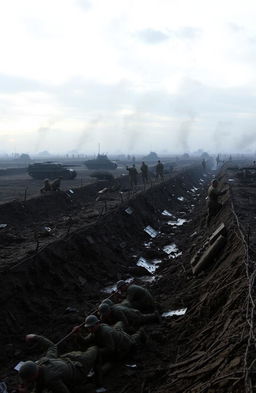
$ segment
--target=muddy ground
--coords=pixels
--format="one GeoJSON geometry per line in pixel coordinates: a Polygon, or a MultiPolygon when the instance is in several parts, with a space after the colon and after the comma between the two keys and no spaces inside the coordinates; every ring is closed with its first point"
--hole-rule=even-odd
{"type": "MultiPolygon", "coordinates": [[[[79,226],[57,237],[35,250],[35,240],[32,250],[19,253],[21,248],[14,239],[13,244],[8,243],[11,256],[10,261],[1,249],[2,267],[1,309],[2,317],[0,322],[1,346],[6,350],[0,354],[2,369],[2,381],[8,373],[7,382],[13,384],[14,372],[9,371],[18,361],[39,356],[36,348],[28,348],[24,342],[24,335],[32,332],[45,335],[56,342],[67,333],[108,294],[102,291],[112,285],[120,278],[126,279],[131,278],[149,287],[158,302],[162,312],[187,308],[185,315],[164,318],[162,323],[146,327],[148,340],[144,348],[131,359],[137,366],[134,370],[120,364],[117,372],[111,372],[105,379],[105,387],[111,392],[237,392],[250,391],[255,383],[252,363],[254,356],[252,320],[253,312],[253,288],[248,297],[248,274],[252,275],[254,234],[250,231],[249,246],[247,250],[248,237],[242,238],[249,223],[253,224],[253,206],[246,204],[240,193],[244,186],[235,177],[230,188],[230,173],[224,168],[218,175],[222,186],[230,189],[222,198],[223,208],[211,222],[210,227],[206,228],[206,191],[213,174],[203,174],[201,166],[192,166],[175,174],[165,182],[133,194],[128,192],[124,201],[107,201],[111,205],[105,213],[86,221],[79,197],[74,201],[79,226]],[[213,261],[198,276],[193,276],[190,263],[192,257],[214,231],[223,221],[227,228],[226,244],[213,261]],[[141,256],[149,262],[159,261],[157,270],[152,274],[136,264],[141,256]],[[149,225],[159,232],[153,239],[143,230],[149,225]],[[163,247],[175,244],[176,248],[170,255],[165,252],[163,247]],[[164,214],[164,209],[174,216],[164,214]]],[[[15,227],[21,220],[27,229],[34,221],[36,215],[45,226],[45,211],[58,209],[58,217],[66,214],[66,199],[60,199],[60,195],[53,195],[40,202],[34,202],[23,208],[19,204],[13,211],[13,206],[1,210],[1,214],[13,219],[9,225],[15,227]]],[[[72,337],[60,345],[60,353],[65,352],[76,346],[72,337]]],[[[97,189],[86,190],[89,204],[94,202],[97,189]]],[[[94,389],[93,384],[85,387],[90,391],[94,389]]],[[[252,188],[243,192],[252,192],[252,188]]]]}

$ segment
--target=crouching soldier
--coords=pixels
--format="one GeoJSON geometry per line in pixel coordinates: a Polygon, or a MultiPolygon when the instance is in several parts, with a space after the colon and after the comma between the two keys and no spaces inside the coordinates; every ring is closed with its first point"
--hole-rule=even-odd
{"type": "Polygon", "coordinates": [[[51,190],[51,184],[49,180],[50,179],[45,179],[44,182],[44,187],[41,188],[40,191],[41,194],[48,192],[52,191],[51,190]]]}
{"type": "Polygon", "coordinates": [[[98,311],[99,311],[101,321],[110,325],[116,325],[120,321],[122,322],[125,330],[131,327],[137,328],[143,324],[154,322],[160,322],[160,316],[158,312],[153,313],[149,314],[143,314],[138,310],[131,308],[126,307],[120,304],[116,304],[112,303],[112,305],[108,304],[103,301],[99,307],[98,311]]]}
{"type": "Polygon", "coordinates": [[[122,298],[126,298],[120,303],[125,306],[136,309],[143,313],[151,313],[155,311],[155,303],[153,298],[150,292],[145,288],[138,285],[132,284],[130,285],[124,281],[122,280],[117,282],[117,290],[122,298]]]}
{"type": "Polygon", "coordinates": [[[98,357],[98,348],[94,346],[89,348],[86,352],[75,351],[59,356],[58,357],[57,346],[49,340],[44,337],[33,334],[26,335],[26,341],[31,342],[31,341],[39,343],[47,349],[46,355],[35,362],[31,361],[24,362],[19,371],[19,375],[25,387],[27,386],[34,385],[33,391],[36,393],[41,393],[45,388],[53,393],[69,393],[73,386],[80,383],[87,375],[92,368],[95,370],[97,377],[98,357]]]}
{"type": "MultiPolygon", "coordinates": [[[[82,346],[97,345],[101,357],[103,361],[113,361],[122,360],[128,357],[130,353],[137,348],[137,346],[145,342],[145,333],[141,330],[132,335],[129,335],[119,328],[117,329],[101,322],[95,315],[90,315],[86,318],[84,326],[88,329],[89,333],[86,337],[79,334],[78,338],[82,346]]],[[[77,328],[76,326],[73,330],[77,328]]]]}
{"type": "Polygon", "coordinates": [[[62,177],[60,177],[58,178],[53,180],[51,184],[51,190],[54,191],[60,191],[60,188],[62,177]]]}

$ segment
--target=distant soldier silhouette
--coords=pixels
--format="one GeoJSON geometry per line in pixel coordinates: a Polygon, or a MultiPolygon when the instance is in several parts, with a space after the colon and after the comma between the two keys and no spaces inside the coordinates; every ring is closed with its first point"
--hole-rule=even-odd
{"type": "Polygon", "coordinates": [[[128,165],[126,168],[129,173],[129,177],[130,183],[131,189],[132,187],[137,185],[137,178],[138,172],[135,166],[135,164],[133,164],[132,167],[128,167],[128,165]]]}
{"type": "Polygon", "coordinates": [[[51,190],[51,184],[49,180],[50,179],[45,179],[44,182],[44,187],[41,188],[40,191],[41,194],[48,192],[52,191],[51,190]]]}
{"type": "Polygon", "coordinates": [[[148,182],[148,165],[143,161],[140,169],[141,169],[142,178],[143,184],[147,184],[148,182]]]}
{"type": "Polygon", "coordinates": [[[164,169],[164,165],[162,164],[160,160],[158,160],[158,162],[156,166],[156,179],[158,180],[160,177],[160,180],[164,180],[164,176],[163,173],[164,169]]]}

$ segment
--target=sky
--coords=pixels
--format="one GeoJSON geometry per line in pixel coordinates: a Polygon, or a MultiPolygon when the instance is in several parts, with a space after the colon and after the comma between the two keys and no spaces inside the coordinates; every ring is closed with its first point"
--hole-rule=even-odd
{"type": "Polygon", "coordinates": [[[52,153],[78,152],[87,154],[97,152],[99,142],[103,153],[146,153],[150,151],[161,153],[190,153],[200,148],[209,152],[256,152],[256,0],[47,0],[9,0],[0,2],[0,152],[34,153],[46,150],[52,153]]]}

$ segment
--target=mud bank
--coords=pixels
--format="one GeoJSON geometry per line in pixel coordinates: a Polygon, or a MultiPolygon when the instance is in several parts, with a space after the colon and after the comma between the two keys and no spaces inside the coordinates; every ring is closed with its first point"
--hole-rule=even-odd
{"type": "MultiPolygon", "coordinates": [[[[56,341],[67,333],[76,324],[82,320],[84,315],[94,308],[98,301],[107,295],[100,291],[119,280],[134,277],[139,281],[147,276],[152,282],[150,288],[163,312],[184,308],[188,309],[184,315],[165,318],[161,324],[147,327],[148,341],[143,351],[134,357],[139,369],[129,373],[121,365],[116,375],[110,374],[106,380],[106,386],[114,392],[198,392],[244,392],[245,353],[248,346],[248,330],[246,303],[248,296],[248,284],[245,265],[246,250],[235,220],[229,193],[223,199],[224,207],[211,222],[210,228],[206,227],[206,214],[205,199],[207,186],[210,176],[203,176],[200,167],[193,167],[165,182],[158,185],[120,205],[116,210],[108,213],[93,223],[73,233],[66,238],[50,244],[36,255],[24,259],[11,270],[2,273],[1,305],[3,318],[0,322],[1,340],[6,349],[7,357],[1,356],[1,363],[6,362],[10,365],[35,354],[24,345],[24,334],[32,332],[41,333],[56,341]],[[227,229],[226,243],[221,251],[199,275],[193,276],[190,263],[192,257],[222,221],[227,229]],[[161,260],[154,277],[142,267],[137,265],[139,257],[150,261],[161,260]],[[176,253],[168,254],[163,249],[175,243],[176,253]],[[158,234],[153,237],[143,230],[150,225],[158,234]]],[[[61,351],[69,350],[72,344],[68,341],[62,345],[61,351]]],[[[222,185],[227,182],[225,173],[220,173],[222,185]]]]}
{"type": "MultiPolygon", "coordinates": [[[[154,187],[121,205],[115,210],[98,219],[95,223],[75,232],[65,239],[56,241],[47,246],[34,256],[24,258],[9,270],[2,272],[2,284],[1,297],[2,319],[0,323],[1,337],[5,345],[8,340],[10,356],[9,361],[14,355],[15,351],[22,343],[23,337],[28,328],[50,336],[56,340],[72,326],[74,318],[69,322],[70,316],[65,314],[65,309],[69,306],[88,311],[99,297],[101,289],[122,277],[133,276],[137,272],[147,274],[146,270],[136,267],[137,258],[144,246],[144,242],[149,241],[150,237],[143,229],[149,225],[160,231],[161,221],[165,217],[160,213],[165,209],[172,211],[190,211],[195,197],[194,192],[190,191],[193,186],[200,185],[201,168],[193,167],[176,176],[167,183],[162,183],[154,187]],[[132,215],[126,212],[127,206],[133,209],[132,215]],[[179,197],[185,198],[180,202],[179,197]]],[[[38,207],[37,201],[32,202],[38,207]]]]}

